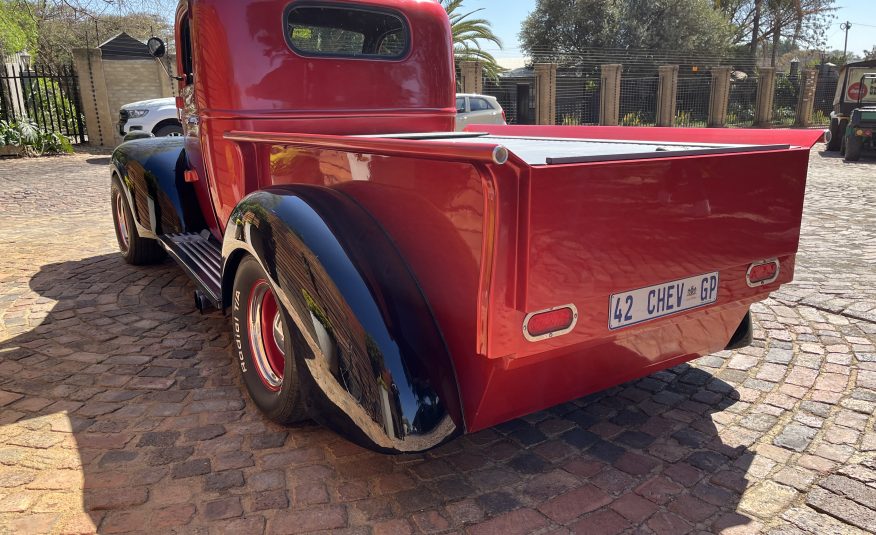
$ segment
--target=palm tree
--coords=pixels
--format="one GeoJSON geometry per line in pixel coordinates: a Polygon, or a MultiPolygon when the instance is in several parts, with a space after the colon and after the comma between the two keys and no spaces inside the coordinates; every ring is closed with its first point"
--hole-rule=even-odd
{"type": "Polygon", "coordinates": [[[484,8],[465,13],[461,12],[463,0],[440,0],[441,5],[445,8],[451,23],[455,59],[457,63],[464,61],[479,61],[483,66],[485,74],[489,77],[495,79],[504,69],[498,65],[494,56],[483,49],[481,45],[482,41],[496,44],[501,50],[502,46],[501,39],[492,32],[490,22],[485,19],[477,18],[468,18],[484,8]]]}

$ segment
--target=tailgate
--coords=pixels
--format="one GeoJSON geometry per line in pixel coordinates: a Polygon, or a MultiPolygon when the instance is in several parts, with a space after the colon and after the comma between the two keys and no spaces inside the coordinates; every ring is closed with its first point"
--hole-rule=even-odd
{"type": "MultiPolygon", "coordinates": [[[[519,250],[518,290],[523,312],[534,312],[573,303],[579,314],[578,324],[570,334],[540,343],[520,343],[515,349],[518,356],[610,337],[617,338],[674,321],[691,320],[731,307],[747,306],[793,278],[793,259],[798,247],[809,147],[755,152],[683,156],[641,160],[534,166],[529,172],[528,193],[520,200],[528,205],[528,217],[519,250]],[[778,257],[781,271],[773,283],[752,287],[746,281],[747,269],[755,262],[778,257]]],[[[726,326],[730,335],[737,325],[726,326]]]]}

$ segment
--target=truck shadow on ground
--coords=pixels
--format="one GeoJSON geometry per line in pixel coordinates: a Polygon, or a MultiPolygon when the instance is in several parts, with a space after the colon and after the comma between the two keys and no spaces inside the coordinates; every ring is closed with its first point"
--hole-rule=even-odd
{"type": "Polygon", "coordinates": [[[386,456],[363,450],[315,423],[286,428],[269,423],[246,399],[232,364],[227,319],[220,314],[200,315],[193,308],[190,283],[172,262],[146,269],[128,266],[116,255],[107,255],[45,266],[28,283],[39,298],[23,298],[30,310],[46,313],[41,324],[0,344],[0,496],[13,492],[26,498],[17,510],[0,514],[0,523],[21,531],[77,529],[110,533],[141,531],[279,533],[324,530],[383,528],[392,532],[499,528],[509,525],[521,533],[562,525],[578,532],[617,532],[643,525],[656,534],[714,531],[751,522],[736,511],[754,455],[747,447],[752,441],[729,444],[727,428],[719,434],[739,397],[734,387],[705,371],[685,365],[459,439],[426,454],[386,456]]]}

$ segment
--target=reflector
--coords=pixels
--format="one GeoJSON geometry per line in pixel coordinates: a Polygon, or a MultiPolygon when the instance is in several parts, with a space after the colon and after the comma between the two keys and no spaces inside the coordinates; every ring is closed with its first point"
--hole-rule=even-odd
{"type": "Polygon", "coordinates": [[[530,314],[524,322],[524,333],[529,340],[533,341],[554,335],[563,334],[570,331],[577,319],[577,313],[572,304],[545,311],[530,314]]]}
{"type": "Polygon", "coordinates": [[[748,270],[746,277],[749,286],[758,286],[772,282],[778,277],[779,267],[779,261],[775,259],[751,264],[748,270]]]}

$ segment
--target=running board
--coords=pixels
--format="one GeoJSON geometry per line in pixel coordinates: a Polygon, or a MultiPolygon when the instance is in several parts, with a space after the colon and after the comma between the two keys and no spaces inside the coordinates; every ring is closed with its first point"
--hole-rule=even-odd
{"type": "Polygon", "coordinates": [[[222,308],[221,287],[221,253],[219,245],[212,238],[207,230],[201,234],[193,233],[163,235],[159,237],[159,242],[168,253],[183,269],[195,283],[202,295],[195,294],[196,304],[201,310],[204,298],[217,308],[222,308]]]}

